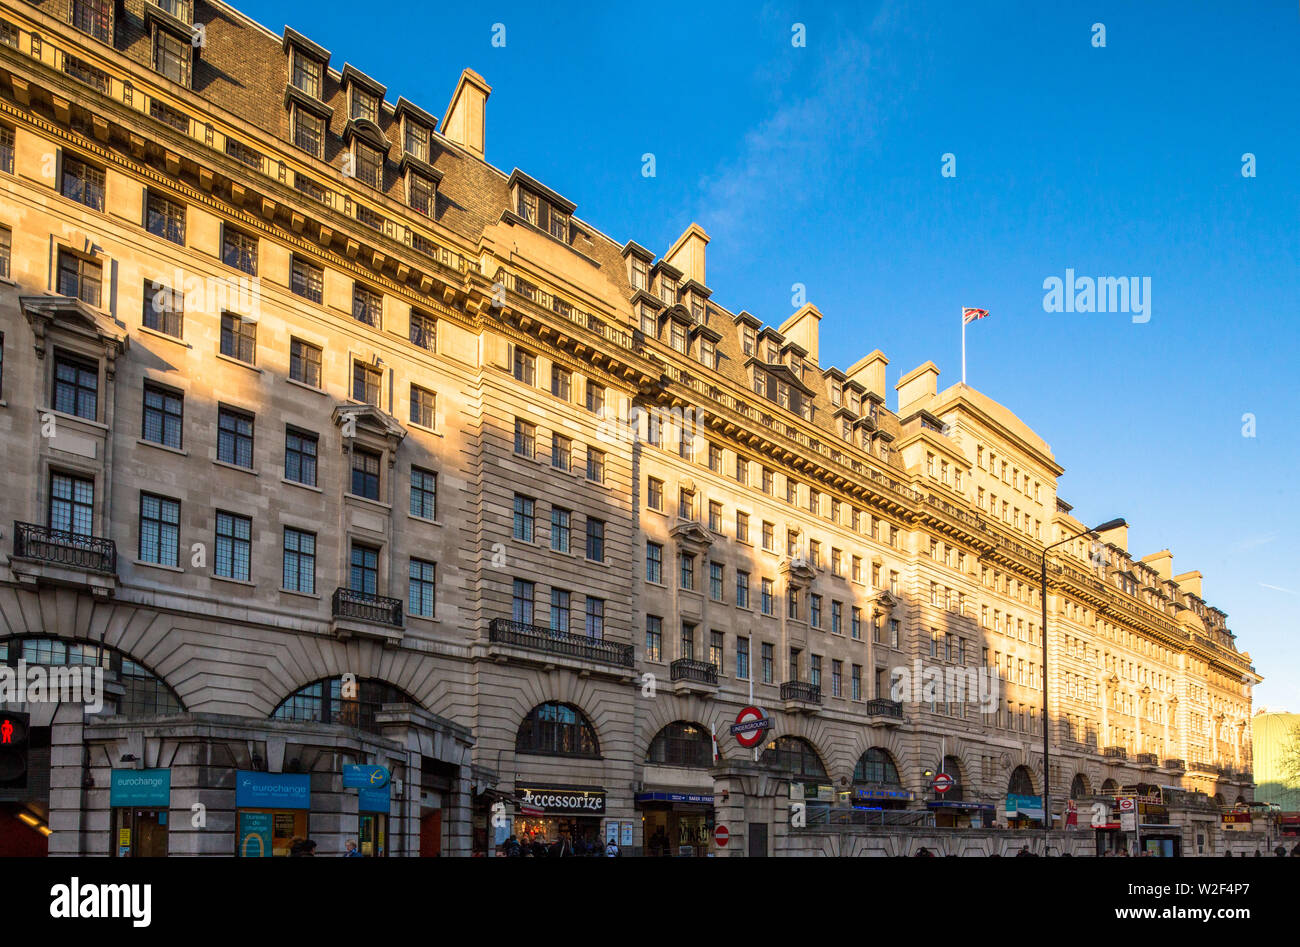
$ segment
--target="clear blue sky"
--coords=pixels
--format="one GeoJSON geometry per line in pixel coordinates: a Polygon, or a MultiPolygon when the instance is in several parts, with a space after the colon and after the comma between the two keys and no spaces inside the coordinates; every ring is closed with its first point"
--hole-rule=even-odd
{"type": "Polygon", "coordinates": [[[1206,599],[1220,608],[1265,679],[1255,704],[1300,712],[1300,558],[1296,551],[1300,425],[1292,395],[1300,352],[1300,72],[1300,11],[1294,1],[1214,3],[660,3],[429,4],[395,0],[358,9],[335,0],[247,0],[236,5],[277,32],[287,23],[333,51],[335,68],[347,61],[441,117],[462,67],[477,69],[494,88],[487,110],[487,159],[507,171],[518,166],[577,203],[579,215],[618,241],[633,239],[661,254],[692,219],[711,235],[707,278],[717,301],[777,325],[791,312],[791,284],[801,282],[823,313],[821,363],[846,366],[877,346],[891,359],[888,384],[927,359],[941,367],[940,388],[960,380],[959,306],[992,310],[968,335],[969,382],[1016,412],[1048,441],[1065,469],[1060,492],[1084,521],[1126,516],[1135,555],[1172,548],[1175,571],[1202,570],[1206,599]],[[1069,268],[1081,275],[1151,277],[1151,320],[1135,325],[1127,314],[1044,313],[1042,281],[1069,268]],[[656,155],[657,177],[641,177],[641,155],[656,155]],[[806,25],[807,48],[791,46],[794,23],[806,25]],[[945,152],[956,155],[956,178],[940,176],[945,152]],[[1092,24],[1106,26],[1106,48],[1092,47],[1092,24]],[[1257,177],[1241,176],[1245,152],[1256,155],[1257,177]],[[494,23],[505,24],[505,48],[491,46],[494,23]],[[1256,417],[1257,437],[1242,437],[1243,415],[1256,417]]]}

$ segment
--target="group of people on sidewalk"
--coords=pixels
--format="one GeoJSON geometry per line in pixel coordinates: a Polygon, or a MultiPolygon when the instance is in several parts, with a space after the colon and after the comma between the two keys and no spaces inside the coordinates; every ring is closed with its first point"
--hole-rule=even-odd
{"type": "MultiPolygon", "coordinates": [[[[312,857],[316,855],[317,844],[313,839],[295,838],[291,843],[289,855],[293,857],[312,857]]],[[[359,850],[355,839],[348,839],[345,843],[345,849],[341,857],[365,857],[359,850]]]]}
{"type": "Polygon", "coordinates": [[[557,839],[549,843],[544,839],[539,837],[522,841],[512,834],[502,843],[500,856],[507,857],[619,857],[621,853],[616,842],[612,838],[603,845],[597,840],[579,838],[571,840],[567,833],[561,833],[557,839]]]}

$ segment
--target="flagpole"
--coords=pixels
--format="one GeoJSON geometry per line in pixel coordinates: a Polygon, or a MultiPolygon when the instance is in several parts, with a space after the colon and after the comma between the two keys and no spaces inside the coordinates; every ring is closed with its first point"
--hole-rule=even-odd
{"type": "Polygon", "coordinates": [[[962,340],[962,384],[966,385],[966,320],[964,316],[964,308],[960,312],[962,340]]]}

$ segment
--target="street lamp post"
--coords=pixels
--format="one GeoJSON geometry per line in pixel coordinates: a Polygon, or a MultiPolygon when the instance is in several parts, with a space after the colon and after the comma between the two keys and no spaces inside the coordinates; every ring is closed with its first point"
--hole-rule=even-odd
{"type": "Polygon", "coordinates": [[[1040,581],[1041,626],[1043,711],[1041,719],[1043,730],[1043,802],[1044,856],[1048,855],[1048,847],[1052,825],[1052,813],[1050,799],[1050,725],[1048,696],[1048,635],[1047,588],[1047,559],[1049,551],[1058,546],[1083,536],[1103,532],[1127,525],[1123,518],[1117,518],[1065,538],[1044,548],[1042,553],[1040,581]]]}

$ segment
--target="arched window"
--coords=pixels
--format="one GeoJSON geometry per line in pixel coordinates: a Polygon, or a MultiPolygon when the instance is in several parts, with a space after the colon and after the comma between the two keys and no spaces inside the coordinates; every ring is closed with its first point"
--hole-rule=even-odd
{"type": "Polygon", "coordinates": [[[1091,795],[1088,784],[1087,779],[1084,774],[1080,773],[1075,775],[1072,781],[1070,793],[1070,798],[1075,800],[1087,797],[1091,795]]]}
{"type": "Polygon", "coordinates": [[[1213,798],[1215,805],[1222,807],[1226,805],[1226,801],[1221,793],[1216,793],[1213,798]]]}
{"type": "Polygon", "coordinates": [[[955,756],[944,756],[942,766],[942,772],[948,775],[953,781],[952,787],[941,796],[944,801],[963,801],[963,794],[960,767],[960,761],[955,756]]]}
{"type": "Polygon", "coordinates": [[[1113,779],[1106,779],[1102,785],[1102,795],[1109,795],[1118,792],[1119,786],[1117,782],[1113,779]]]}
{"type": "Polygon", "coordinates": [[[122,716],[133,717],[178,714],[185,712],[180,698],[158,676],[117,650],[91,643],[43,637],[0,640],[0,663],[16,667],[20,659],[28,665],[57,666],[98,666],[114,674],[124,689],[124,693],[118,704],[117,713],[122,716]]]}
{"type": "Polygon", "coordinates": [[[816,751],[808,741],[800,737],[784,736],[768,743],[761,756],[761,762],[771,765],[775,764],[779,769],[791,771],[797,776],[821,780],[828,779],[825,768],[816,751]]]}
{"type": "Polygon", "coordinates": [[[1008,787],[1008,794],[1031,796],[1035,795],[1031,776],[1027,768],[1019,765],[1012,773],[1008,787]]]}
{"type": "Polygon", "coordinates": [[[360,679],[355,682],[356,691],[344,697],[341,676],[315,682],[300,689],[285,699],[271,714],[272,719],[292,721],[337,724],[356,728],[368,732],[379,732],[374,715],[384,704],[405,703],[419,706],[418,702],[397,687],[378,679],[360,679]]]}
{"type": "Polygon", "coordinates": [[[599,747],[594,730],[580,709],[568,704],[550,702],[538,706],[527,715],[521,724],[517,734],[516,751],[524,753],[594,758],[600,758],[599,747]]]}
{"type": "Polygon", "coordinates": [[[660,730],[650,743],[647,759],[648,763],[661,765],[706,768],[713,765],[712,740],[710,732],[699,724],[683,721],[677,721],[660,730]]]}
{"type": "Polygon", "coordinates": [[[858,783],[876,784],[890,786],[902,786],[896,765],[888,751],[881,748],[873,747],[865,752],[858,760],[853,775],[853,782],[858,783]]]}

